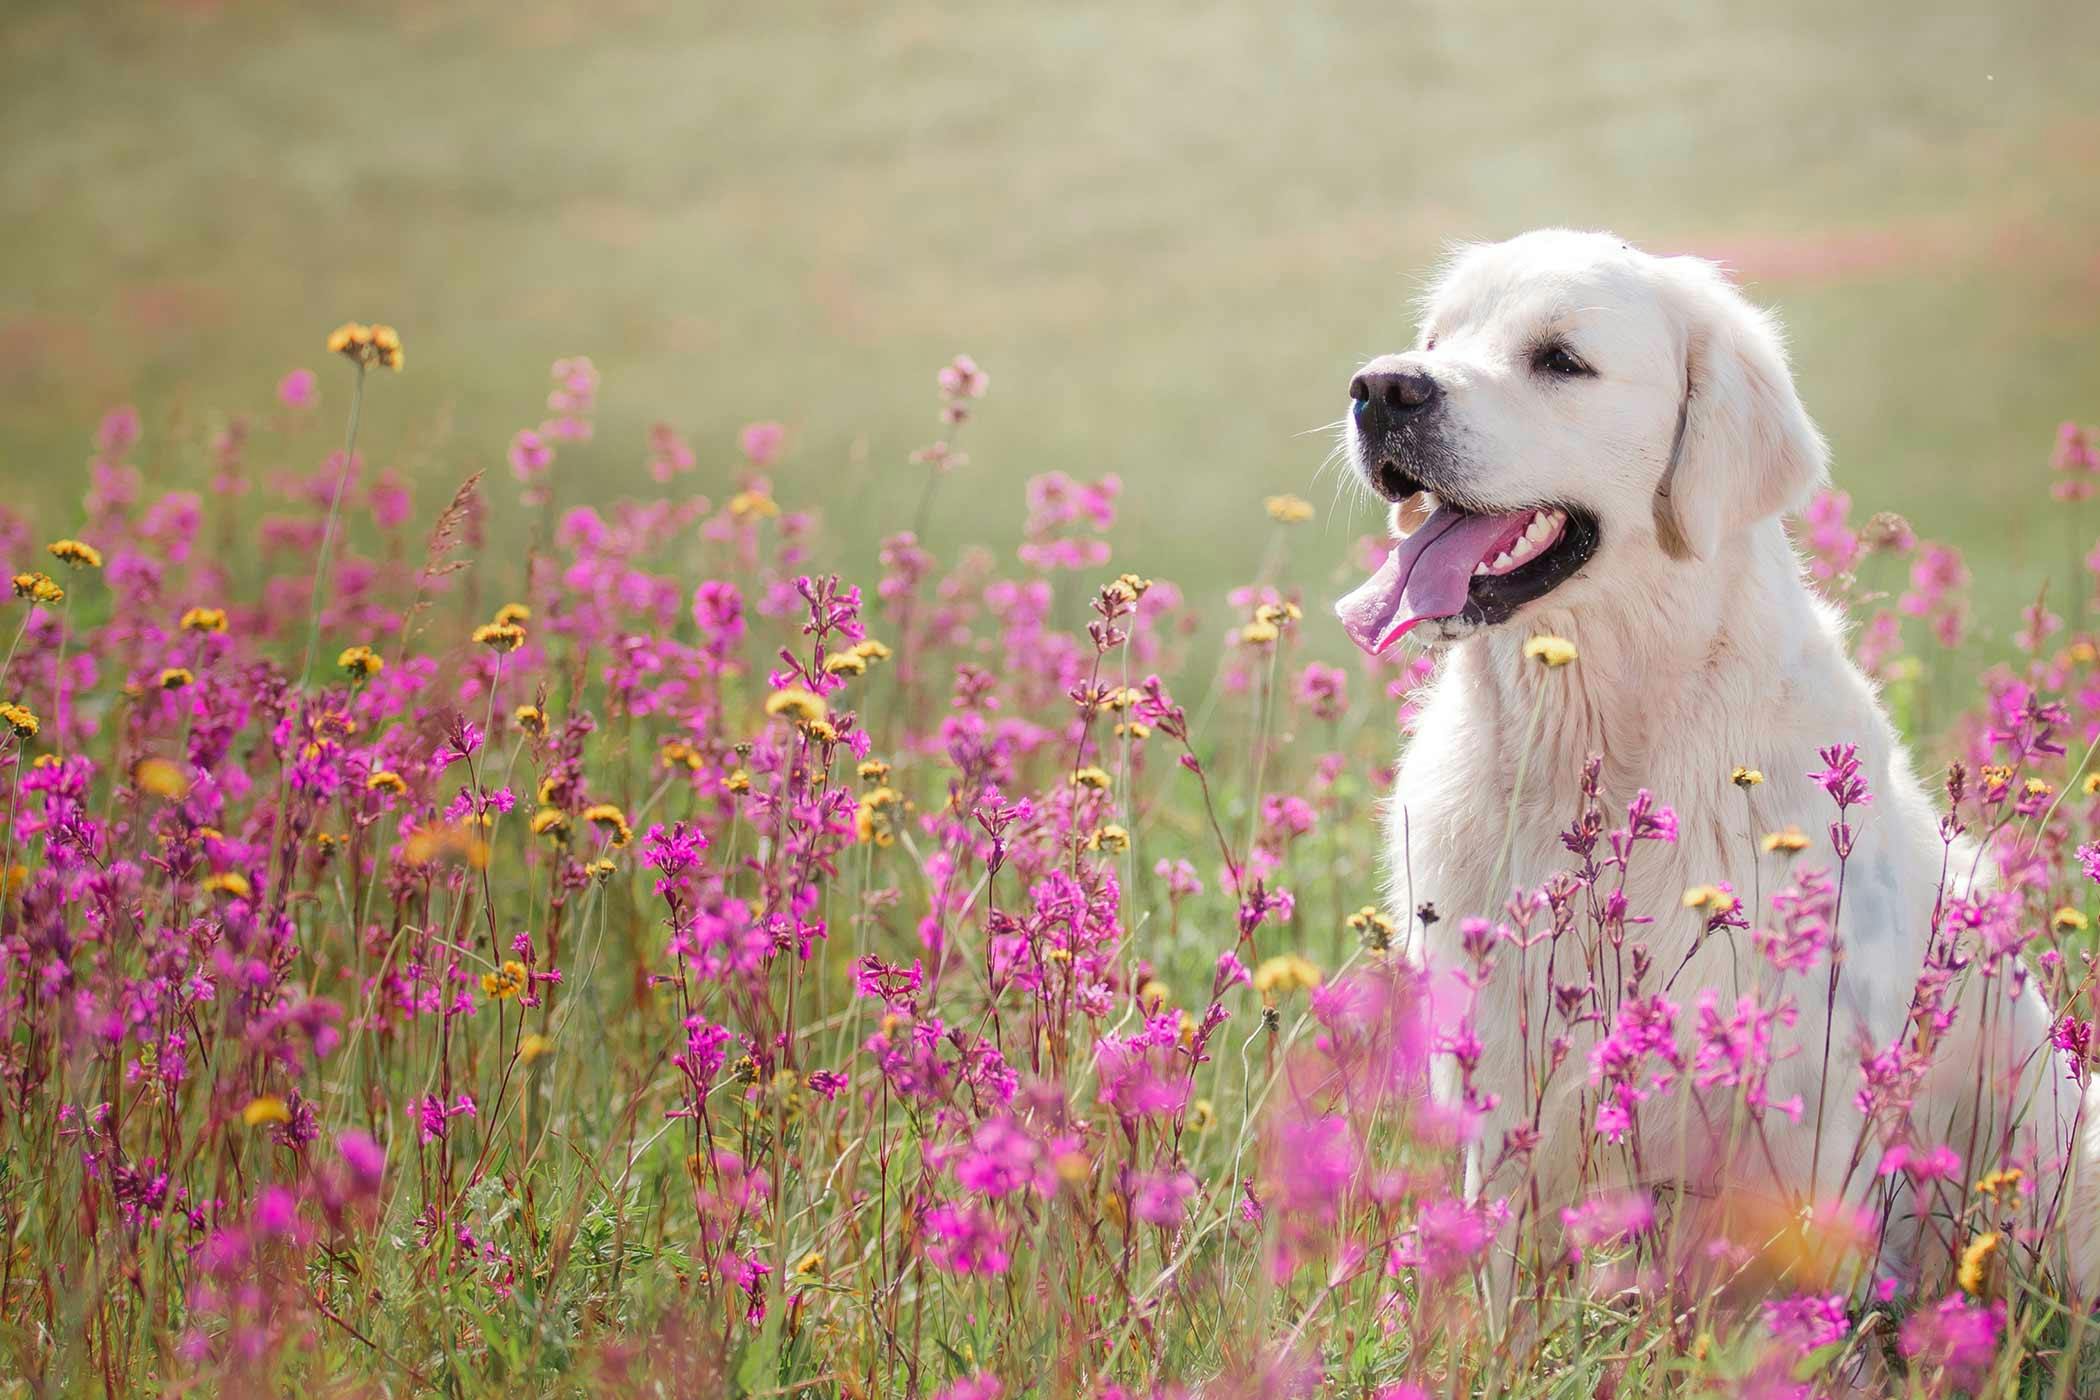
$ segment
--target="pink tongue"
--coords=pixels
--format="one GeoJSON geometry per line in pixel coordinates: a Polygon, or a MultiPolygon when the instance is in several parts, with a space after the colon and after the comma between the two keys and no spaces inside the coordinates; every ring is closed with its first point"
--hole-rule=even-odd
{"type": "Polygon", "coordinates": [[[1374,576],[1336,604],[1335,610],[1349,636],[1370,654],[1380,654],[1422,620],[1454,616],[1464,609],[1472,573],[1493,548],[1512,535],[1528,512],[1471,516],[1440,505],[1427,521],[1392,550],[1374,576]]]}

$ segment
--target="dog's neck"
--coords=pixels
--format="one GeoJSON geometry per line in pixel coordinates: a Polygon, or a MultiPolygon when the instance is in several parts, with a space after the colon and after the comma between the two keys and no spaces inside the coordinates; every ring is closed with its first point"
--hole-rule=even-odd
{"type": "Polygon", "coordinates": [[[1670,737],[1681,749],[1687,723],[1741,734],[1746,711],[1776,697],[1804,649],[1815,644],[1801,565],[1775,518],[1758,523],[1724,541],[1711,558],[1681,564],[1656,558],[1647,568],[1620,580],[1616,596],[1591,597],[1571,608],[1542,607],[1514,626],[1458,643],[1446,664],[1465,673],[1470,692],[1496,707],[1494,722],[1480,731],[1493,735],[1504,766],[1513,766],[1530,736],[1531,772],[1547,775],[1556,788],[1572,785],[1586,756],[1602,753],[1607,759],[1607,787],[1618,791],[1652,784],[1651,749],[1670,737]],[[1564,636],[1578,651],[1574,663],[1555,668],[1524,654],[1527,642],[1540,635],[1564,636]]]}

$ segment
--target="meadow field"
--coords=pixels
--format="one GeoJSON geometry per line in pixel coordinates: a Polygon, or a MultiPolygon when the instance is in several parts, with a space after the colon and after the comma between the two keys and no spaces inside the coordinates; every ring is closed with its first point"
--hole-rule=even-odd
{"type": "Polygon", "coordinates": [[[2089,1302],[2063,1273],[2064,1207],[2012,1140],[1947,1143],[1911,1102],[1971,987],[2039,986],[2055,1014],[2039,1063],[2085,1084],[2097,1065],[2093,918],[2100,917],[2100,449],[2097,16],[2049,4],[1965,16],[1910,7],[1290,8],[382,4],[323,12],[194,0],[107,12],[28,2],[0,17],[0,212],[0,567],[0,1393],[934,1397],[2072,1397],[2100,1392],[2089,1302]],[[1803,395],[1834,441],[1837,481],[1796,526],[1805,569],[1855,620],[1854,648],[1916,744],[1944,823],[1995,879],[1915,892],[1940,931],[1897,1039],[1827,1047],[1822,1087],[1864,1115],[1843,1195],[1710,1211],[1637,1178],[1644,1119],[1682,1103],[1756,1142],[1796,1010],[1846,946],[1846,823],[1873,819],[1837,734],[1819,772],[1715,775],[1829,795],[1830,828],[1745,831],[1786,874],[1778,889],[1693,888],[1665,909],[1620,908],[1628,871],[1676,833],[1670,794],[1585,788],[1560,874],[1497,909],[1413,911],[1383,899],[1376,814],[1432,664],[1348,649],[1328,605],[1380,549],[1381,516],[1325,462],[1350,370],[1411,336],[1410,302],[1443,244],[1547,223],[1604,224],[1658,248],[1720,256],[1789,322],[1803,395]],[[1542,1206],[1519,1142],[1480,1192],[1462,1180],[1478,1107],[1428,1095],[1429,1066],[1513,1033],[1585,1111],[1581,1200],[1542,1206]],[[1525,1028],[1477,1024],[1399,954],[1425,918],[1462,927],[1480,979],[1537,949],[1593,971],[1525,1028]],[[1739,942],[1747,993],[1643,982],[1641,921],[1671,917],[1739,942]],[[1899,1266],[1883,1247],[1900,1201],[1926,1202],[1926,1242],[1899,1266]]]}
{"type": "MultiPolygon", "coordinates": [[[[552,359],[587,353],[603,370],[605,465],[625,485],[647,425],[661,418],[718,452],[751,417],[787,423],[795,450],[782,470],[859,516],[893,496],[921,437],[923,368],[963,349],[997,372],[1017,409],[981,426],[979,489],[933,523],[933,539],[1011,545],[1022,481],[1044,469],[1122,476],[1126,524],[1154,567],[1208,599],[1236,576],[1228,540],[1264,494],[1290,489],[1315,500],[1334,561],[1373,513],[1316,475],[1355,364],[1410,337],[1412,300],[1444,244],[1552,223],[1607,227],[1656,248],[1721,256],[1788,319],[1806,401],[1834,441],[1838,481],[1867,510],[1896,509],[1995,564],[2029,556],[2044,527],[2009,483],[2042,479],[2052,425],[2100,380],[2091,309],[2100,290],[2100,100],[2089,77],[2100,21],[2087,5],[1612,5],[1594,13],[1452,2],[1409,5],[1371,20],[1353,4],[1231,9],[1074,4],[1023,12],[959,5],[372,4],[332,13],[206,0],[99,9],[25,0],[0,19],[0,117],[14,134],[0,189],[0,464],[42,505],[72,502],[82,423],[133,399],[152,421],[261,408],[278,373],[311,362],[309,326],[350,316],[392,320],[444,371],[402,384],[401,436],[373,442],[434,510],[463,467],[489,464],[552,359]]],[[[2032,594],[2025,570],[1978,570],[1994,603],[2032,594]]],[[[847,531],[843,566],[873,563],[875,531],[847,531]]],[[[170,478],[197,479],[195,458],[152,463],[170,478]]]]}

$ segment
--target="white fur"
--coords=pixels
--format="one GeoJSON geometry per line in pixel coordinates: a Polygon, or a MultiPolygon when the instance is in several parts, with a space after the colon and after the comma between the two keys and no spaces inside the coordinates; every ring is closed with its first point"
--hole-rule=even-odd
{"type": "MultiPolygon", "coordinates": [[[[1825,1021],[1825,971],[1783,979],[1801,1014],[1772,1096],[1805,1095],[1809,1107],[1799,1127],[1770,1114],[1771,1159],[1741,1143],[1729,1161],[1688,1110],[1689,1084],[1654,1099],[1647,1141],[1686,1144],[1678,1160],[1648,1163],[1648,1175],[1705,1190],[1760,1191],[1790,1203],[1835,1196],[1857,1133],[1858,1044],[1886,1045],[1902,1026],[1925,951],[1944,853],[1935,811],[1869,682],[1846,656],[1840,618],[1811,592],[1779,519],[1825,480],[1826,447],[1799,403],[1774,321],[1748,304],[1711,263],[1646,255],[1610,235],[1550,230],[1459,252],[1430,293],[1416,350],[1377,362],[1426,369],[1447,395],[1440,431],[1468,499],[1499,505],[1574,502],[1599,518],[1602,546],[1579,576],[1496,627],[1427,622],[1415,634],[1446,650],[1390,805],[1388,889],[1419,956],[1435,970],[1460,966],[1459,917],[1497,914],[1513,888],[1533,889],[1573,863],[1558,837],[1577,811],[1583,759],[1601,753],[1608,824],[1641,787],[1676,809],[1679,841],[1640,847],[1626,888],[1632,911],[1656,920],[1629,930],[1657,965],[1644,990],[1658,991],[1694,946],[1704,917],[1681,907],[1686,888],[1728,880],[1748,905],[1789,880],[1788,860],[1756,851],[1760,834],[1795,824],[1817,843],[1796,860],[1830,865],[1830,800],[1809,778],[1822,744],[1857,743],[1872,794],[1846,875],[1840,933],[1845,950],[1819,1155],[1813,1128],[1825,1021]],[[1566,340],[1598,377],[1555,381],[1539,375],[1532,351],[1548,333],[1566,340]],[[1522,654],[1536,634],[1568,637],[1580,660],[1553,670],[1522,654]],[[1683,452],[1667,503],[1655,498],[1690,384],[1683,452]],[[1736,765],[1762,770],[1769,781],[1746,792],[1729,781],[1736,765]],[[1428,901],[1442,916],[1424,936],[1411,911],[1428,901]],[[1508,830],[1507,871],[1492,884],[1508,830]],[[1673,515],[1682,543],[1665,548],[1673,515]]],[[[1983,1073],[1986,1144],[2015,1098],[2028,1096],[2059,1161],[2081,1111],[2075,1089],[2044,1045],[2050,1013],[2033,990],[1992,1012],[1992,1044],[1980,1044],[1981,996],[1970,996],[1917,1116],[1940,1139],[1965,1147],[1983,1073]],[[2018,1095],[2002,1082],[2014,1062],[2028,1066],[2018,1095]]],[[[1535,1057],[1548,1002],[1543,945],[1522,955],[1506,946],[1474,1012],[1484,1053],[1475,1082],[1501,1099],[1476,1148],[1474,1186],[1524,1104],[1517,1029],[1526,1004],[1535,1057]]],[[[1577,1166],[1592,1027],[1580,1032],[1546,1102],[1533,1164],[1548,1211],[1583,1189],[1627,1180],[1620,1153],[1577,1166]]],[[[1744,936],[1709,940],[1671,989],[1687,1041],[1698,989],[1783,985],[1744,936]]],[[[2092,1191],[2080,1183],[2069,1211],[2075,1272],[2091,1280],[2092,1191]]],[[[1579,949],[1563,946],[1555,980],[1582,980],[1579,949]]],[[[1997,1151],[1964,1153],[1972,1176],[1997,1165],[1997,1151]]],[[[1879,1145],[1847,1193],[1857,1203],[1879,1145]]],[[[1750,905],[1752,923],[1770,923],[1769,905],[1750,905]]]]}

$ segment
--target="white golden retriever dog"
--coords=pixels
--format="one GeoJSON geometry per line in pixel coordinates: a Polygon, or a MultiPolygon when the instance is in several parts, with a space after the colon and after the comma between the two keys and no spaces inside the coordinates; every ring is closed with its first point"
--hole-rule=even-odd
{"type": "MultiPolygon", "coordinates": [[[[1365,481],[1391,503],[1398,544],[1374,577],[1336,607],[1349,633],[1375,653],[1408,636],[1443,653],[1389,807],[1389,892],[1417,957],[1434,972],[1462,967],[1461,915],[1497,916],[1514,889],[1534,890],[1573,862],[1559,837],[1579,809],[1585,756],[1602,754],[1605,813],[1614,826],[1640,788],[1676,809],[1678,839],[1640,847],[1625,892],[1653,966],[1642,991],[1671,990],[1686,1041],[1699,988],[1791,995],[1801,1019],[1783,1038],[1801,1049],[1774,1070],[1770,1100],[1805,1099],[1801,1121],[1765,1114],[1769,1151],[1702,1118],[1689,1085],[1655,1097],[1641,1120],[1649,1150],[1638,1170],[1616,1149],[1581,1162],[1589,1049],[1608,1027],[1581,1025],[1534,1121],[1525,1068],[1567,1024],[1552,1008],[1544,951],[1503,948],[1473,1007],[1481,1050],[1474,1087],[1497,1098],[1471,1154],[1470,1188],[1501,1193],[1530,1173],[1546,1210],[1632,1177],[1693,1196],[1761,1194],[1782,1205],[1867,1199],[1881,1144],[1854,1170],[1860,1045],[1888,1046],[1903,1028],[1927,949],[1945,852],[1935,812],[1869,682],[1847,657],[1839,616],[1812,593],[1780,520],[1826,481],[1826,445],[1798,399],[1776,325],[1706,260],[1651,256],[1608,234],[1549,230],[1458,252],[1429,294],[1413,350],[1377,357],[1353,377],[1347,448],[1365,481]],[[1852,812],[1858,839],[1845,873],[1828,1093],[1821,1095],[1827,968],[1780,977],[1742,935],[1703,937],[1705,914],[1683,907],[1687,888],[1729,881],[1753,926],[1773,922],[1766,899],[1804,863],[1830,864],[1831,798],[1807,777],[1830,743],[1856,743],[1872,802],[1852,812]],[[1556,668],[1526,656],[1526,642],[1545,633],[1572,640],[1580,660],[1556,668]],[[1799,857],[1760,853],[1759,836],[1794,825],[1817,846],[1799,857]],[[1512,1129],[1538,1133],[1527,1162],[1504,1157],[1512,1129]],[[1732,785],[1738,766],[1769,775],[1760,787],[1732,785]],[[1441,915],[1429,925],[1409,916],[1427,902],[1441,915]]],[[[2032,986],[2008,1004],[2002,980],[1968,995],[1914,1115],[1922,1144],[1952,1143],[1973,1177],[2027,1152],[2045,1204],[2064,1188],[2065,1255],[2081,1288],[2093,1284],[2094,1177],[2078,1090],[2048,1046],[2050,1012],[2032,986]]],[[[1562,946],[1553,981],[1613,986],[1631,962],[1562,946]]],[[[1933,1212],[1904,1198],[1890,1233],[1903,1253],[1933,1212]]],[[[1438,1092],[1454,1094],[1458,1076],[1442,1063],[1438,1092]]]]}

